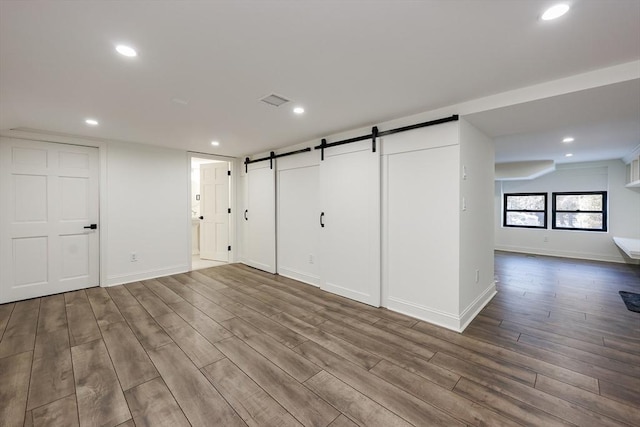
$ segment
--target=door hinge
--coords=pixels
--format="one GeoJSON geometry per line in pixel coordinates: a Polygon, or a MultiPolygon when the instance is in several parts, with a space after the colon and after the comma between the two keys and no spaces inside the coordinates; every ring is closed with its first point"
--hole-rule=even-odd
{"type": "Polygon", "coordinates": [[[231,176],[231,172],[229,169],[227,175],[230,176],[231,176]]]}
{"type": "Polygon", "coordinates": [[[231,246],[228,246],[228,251],[231,251],[231,246]]]}
{"type": "Polygon", "coordinates": [[[231,208],[228,208],[228,212],[230,215],[231,211],[231,208]]]}

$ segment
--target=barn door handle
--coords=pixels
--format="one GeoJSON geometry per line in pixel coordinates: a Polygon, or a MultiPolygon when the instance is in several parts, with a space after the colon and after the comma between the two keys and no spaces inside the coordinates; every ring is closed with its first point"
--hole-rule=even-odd
{"type": "Polygon", "coordinates": [[[245,209],[244,214],[244,219],[247,220],[248,220],[247,215],[248,211],[249,210],[245,209]]]}
{"type": "Polygon", "coordinates": [[[89,229],[93,230],[97,229],[97,224],[91,224],[91,225],[83,227],[85,229],[89,229]]]}
{"type": "Polygon", "coordinates": [[[323,218],[325,214],[324,212],[321,212],[320,217],[320,225],[323,229],[325,226],[325,224],[323,222],[323,218]]]}

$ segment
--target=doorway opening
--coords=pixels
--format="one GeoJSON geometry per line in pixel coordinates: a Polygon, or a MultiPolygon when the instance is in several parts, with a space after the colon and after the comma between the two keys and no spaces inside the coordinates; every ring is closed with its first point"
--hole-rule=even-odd
{"type": "Polygon", "coordinates": [[[222,160],[211,156],[191,154],[190,159],[190,201],[189,206],[190,210],[191,270],[197,270],[222,265],[231,261],[231,172],[232,163],[227,160],[222,160]]]}

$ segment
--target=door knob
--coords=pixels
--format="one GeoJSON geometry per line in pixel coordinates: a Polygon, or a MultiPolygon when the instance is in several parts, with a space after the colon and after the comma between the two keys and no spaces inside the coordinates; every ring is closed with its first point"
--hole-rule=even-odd
{"type": "Polygon", "coordinates": [[[91,224],[91,225],[83,227],[85,229],[89,229],[93,230],[97,229],[97,224],[91,224]]]}
{"type": "Polygon", "coordinates": [[[199,219],[202,220],[204,219],[204,216],[200,216],[199,219]]]}

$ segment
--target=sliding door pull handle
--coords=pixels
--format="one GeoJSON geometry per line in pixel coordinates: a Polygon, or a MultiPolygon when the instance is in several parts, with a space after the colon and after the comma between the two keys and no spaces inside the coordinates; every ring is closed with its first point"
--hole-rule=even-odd
{"type": "Polygon", "coordinates": [[[323,222],[324,212],[321,212],[320,217],[320,225],[323,229],[325,226],[325,224],[323,222]]]}
{"type": "Polygon", "coordinates": [[[249,210],[245,209],[244,214],[244,219],[247,220],[248,220],[248,219],[247,215],[248,211],[249,210]]]}

